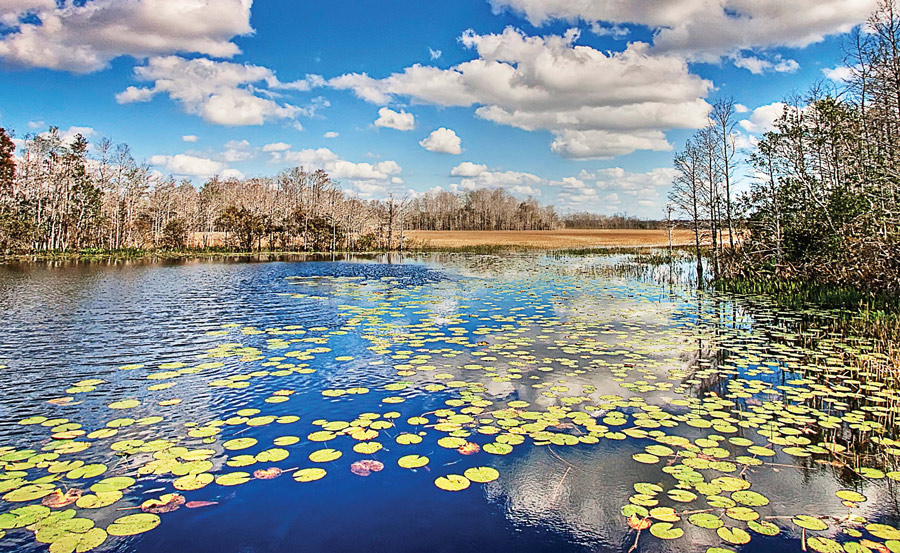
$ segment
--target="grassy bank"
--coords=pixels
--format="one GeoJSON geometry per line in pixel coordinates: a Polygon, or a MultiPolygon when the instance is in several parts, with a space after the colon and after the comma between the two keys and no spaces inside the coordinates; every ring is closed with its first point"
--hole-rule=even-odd
{"type": "MultiPolygon", "coordinates": [[[[46,251],[23,254],[14,254],[0,255],[0,263],[9,263],[39,261],[89,261],[158,259],[158,260],[220,257],[240,257],[262,255],[330,255],[332,252],[310,252],[286,250],[272,250],[250,251],[217,247],[213,248],[179,249],[175,250],[155,250],[133,249],[103,250],[97,249],[62,251],[46,251]]],[[[344,254],[349,252],[333,252],[337,254],[344,254]]]]}
{"type": "Polygon", "coordinates": [[[829,285],[810,282],[781,279],[767,279],[755,280],[734,278],[717,280],[713,285],[719,290],[741,294],[761,295],[770,298],[780,306],[798,310],[811,307],[830,310],[834,316],[832,330],[847,335],[859,334],[874,337],[893,342],[900,342],[900,298],[893,296],[868,292],[854,288],[829,285]]]}

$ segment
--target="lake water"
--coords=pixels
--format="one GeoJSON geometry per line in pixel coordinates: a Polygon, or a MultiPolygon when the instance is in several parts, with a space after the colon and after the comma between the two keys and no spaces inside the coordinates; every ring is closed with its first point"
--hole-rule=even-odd
{"type": "Polygon", "coordinates": [[[833,312],[780,310],[766,299],[698,291],[683,280],[690,270],[636,265],[616,257],[522,256],[441,255],[339,260],[196,260],[166,263],[32,263],[0,266],[0,301],[4,331],[0,346],[0,522],[2,551],[94,551],[290,552],[588,552],[665,551],[747,550],[900,553],[895,460],[900,450],[894,419],[900,403],[878,343],[833,333],[833,312]]]}

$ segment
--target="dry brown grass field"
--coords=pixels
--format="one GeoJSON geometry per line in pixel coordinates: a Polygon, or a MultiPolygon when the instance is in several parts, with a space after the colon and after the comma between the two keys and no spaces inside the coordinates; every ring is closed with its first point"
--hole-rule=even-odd
{"type": "MultiPolygon", "coordinates": [[[[659,247],[668,245],[668,235],[665,230],[571,229],[548,231],[406,231],[405,236],[414,246],[432,249],[452,249],[496,246],[501,247],[539,249],[571,249],[613,247],[659,247]]],[[[685,228],[673,231],[673,245],[688,245],[693,243],[693,233],[685,228]]]]}

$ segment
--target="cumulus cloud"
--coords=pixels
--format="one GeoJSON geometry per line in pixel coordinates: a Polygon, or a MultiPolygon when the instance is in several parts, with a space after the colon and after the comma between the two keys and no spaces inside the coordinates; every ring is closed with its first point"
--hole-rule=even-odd
{"type": "Polygon", "coordinates": [[[292,145],[282,142],[275,142],[277,143],[272,143],[264,145],[262,149],[263,152],[272,152],[285,151],[290,149],[292,145]]]}
{"type": "Polygon", "coordinates": [[[12,29],[0,36],[0,58],[14,64],[85,73],[105,68],[111,60],[122,55],[142,57],[180,52],[204,54],[215,57],[232,57],[241,51],[231,40],[235,37],[251,34],[250,18],[251,0],[92,0],[88,2],[41,0],[5,0],[0,3],[0,22],[12,29]]]}
{"type": "Polygon", "coordinates": [[[755,56],[746,56],[742,54],[735,54],[731,58],[735,66],[741,68],[746,69],[752,73],[757,75],[769,72],[786,73],[793,73],[799,70],[800,66],[795,60],[789,59],[785,59],[778,54],[771,59],[766,59],[755,56]]]}
{"type": "Polygon", "coordinates": [[[552,20],[579,21],[617,25],[639,24],[655,29],[654,48],[661,52],[678,52],[699,60],[711,61],[744,49],[765,48],[782,46],[801,47],[822,41],[826,36],[847,32],[864,21],[876,6],[877,0],[795,0],[791,3],[780,0],[723,0],[716,2],[705,0],[671,0],[661,3],[657,0],[634,0],[626,2],[600,2],[561,0],[490,0],[495,11],[510,10],[523,15],[534,25],[541,25],[552,20]]]}
{"type": "Polygon", "coordinates": [[[399,176],[402,172],[402,167],[396,162],[392,160],[379,161],[375,163],[362,162],[356,163],[342,159],[334,152],[327,148],[319,148],[294,151],[289,150],[272,152],[272,162],[280,164],[287,164],[303,166],[309,169],[321,169],[325,171],[332,177],[348,185],[363,198],[370,198],[381,197],[390,190],[391,185],[402,184],[402,180],[399,176]]]}
{"type": "Polygon", "coordinates": [[[843,84],[851,80],[854,74],[854,68],[849,66],[840,66],[832,68],[826,68],[822,70],[825,77],[834,82],[843,84]]]}
{"type": "Polygon", "coordinates": [[[442,51],[438,49],[433,49],[429,47],[428,49],[431,60],[436,60],[440,58],[442,54],[442,51]]]}
{"type": "Polygon", "coordinates": [[[785,104],[781,102],[775,102],[775,103],[764,105],[757,108],[752,111],[748,119],[739,121],[739,125],[746,131],[753,134],[760,134],[773,129],[774,122],[784,113],[785,104]]]}
{"type": "Polygon", "coordinates": [[[328,139],[335,138],[339,137],[339,133],[335,131],[328,131],[323,134],[324,138],[328,139]]]}
{"type": "Polygon", "coordinates": [[[352,90],[358,97],[373,103],[387,103],[398,97],[407,97],[416,102],[445,106],[476,106],[475,114],[482,119],[530,131],[547,130],[554,135],[554,151],[572,158],[598,158],[611,157],[639,149],[665,150],[670,148],[663,132],[673,128],[699,128],[705,124],[709,106],[704,99],[712,83],[691,73],[684,59],[679,56],[653,53],[646,43],[632,43],[622,52],[602,52],[590,47],[577,45],[579,32],[573,28],[561,36],[533,37],[511,27],[498,34],[479,35],[470,30],[461,35],[461,43],[477,53],[476,58],[447,69],[415,65],[381,79],[362,73],[346,74],[327,81],[334,88],[352,90]]]}
{"type": "Polygon", "coordinates": [[[374,125],[377,127],[383,127],[390,128],[402,131],[407,131],[412,130],[415,126],[415,120],[414,115],[403,110],[402,109],[398,112],[386,107],[381,107],[378,112],[379,117],[375,120],[374,125]]]}
{"type": "Polygon", "coordinates": [[[488,169],[486,165],[472,163],[467,161],[468,162],[463,162],[456,166],[451,170],[451,176],[470,177],[474,177],[488,169]]]}
{"type": "Polygon", "coordinates": [[[248,140],[232,140],[225,143],[225,148],[220,157],[225,161],[229,163],[244,161],[251,159],[256,155],[248,140]]]}
{"type": "Polygon", "coordinates": [[[548,183],[558,190],[556,205],[566,210],[608,212],[617,210],[624,205],[628,207],[633,215],[657,216],[664,202],[664,194],[674,179],[676,172],[673,168],[657,168],[644,172],[631,172],[619,167],[613,167],[592,172],[582,171],[576,176],[553,181],[548,183]]]}
{"type": "Polygon", "coordinates": [[[672,149],[663,132],[656,130],[633,131],[629,134],[602,130],[573,130],[565,129],[556,133],[555,138],[551,144],[551,150],[564,157],[577,159],[592,158],[608,159],[627,154],[639,149],[644,150],[667,151],[672,149]]]}
{"type": "MultiPolygon", "coordinates": [[[[70,145],[76,136],[80,135],[86,139],[89,139],[96,135],[96,131],[92,127],[80,126],[72,126],[66,129],[58,129],[58,135],[62,143],[66,145],[70,145]]],[[[46,138],[50,136],[50,130],[39,133],[41,136],[46,138]]]]}
{"type": "MultiPolygon", "coordinates": [[[[169,173],[180,176],[197,177],[207,178],[216,175],[227,176],[223,174],[227,167],[225,163],[208,158],[185,154],[178,154],[176,155],[155,155],[150,157],[147,161],[150,165],[157,166],[169,173]]],[[[235,176],[233,170],[230,175],[235,176]]]]}
{"type": "Polygon", "coordinates": [[[11,26],[17,25],[23,17],[42,11],[53,10],[56,6],[55,0],[0,0],[0,24],[11,26]]]}
{"type": "Polygon", "coordinates": [[[458,155],[462,153],[461,140],[459,136],[451,129],[441,127],[432,132],[430,135],[419,142],[420,145],[427,150],[434,152],[458,155]]]}
{"type": "Polygon", "coordinates": [[[541,196],[541,191],[539,186],[548,182],[541,177],[527,172],[507,171],[494,171],[484,170],[461,180],[457,187],[466,190],[472,190],[484,188],[500,188],[520,196],[541,196]]]}
{"type": "Polygon", "coordinates": [[[222,171],[220,176],[224,179],[244,179],[244,174],[240,171],[236,169],[232,168],[228,168],[222,171]]]}
{"type": "Polygon", "coordinates": [[[182,139],[184,142],[193,143],[198,141],[199,137],[195,135],[184,135],[183,134],[182,139]]]}
{"type": "Polygon", "coordinates": [[[154,83],[151,87],[138,87],[130,86],[116,96],[118,103],[127,103],[148,101],[158,94],[165,94],[181,105],[186,112],[197,115],[211,123],[232,126],[258,125],[275,120],[292,120],[301,115],[312,116],[318,108],[327,106],[327,101],[320,100],[305,108],[274,100],[280,90],[308,90],[321,84],[321,77],[309,74],[305,79],[286,83],[280,81],[270,69],[256,65],[217,61],[206,58],[187,59],[179,56],[151,57],[145,65],[136,67],[134,72],[137,79],[154,83]]]}

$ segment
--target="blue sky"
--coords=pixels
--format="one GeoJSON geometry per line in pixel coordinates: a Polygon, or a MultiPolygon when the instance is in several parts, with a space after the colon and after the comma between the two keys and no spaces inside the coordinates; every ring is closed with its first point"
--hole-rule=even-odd
{"type": "Polygon", "coordinates": [[[780,100],[820,79],[838,86],[842,39],[874,9],[874,0],[634,0],[630,2],[543,0],[257,2],[242,0],[19,0],[0,3],[0,125],[14,130],[18,139],[56,124],[63,130],[130,144],[135,158],[163,174],[192,179],[197,186],[214,173],[226,176],[270,175],[290,165],[325,168],[348,190],[368,198],[490,186],[500,186],[519,196],[533,195],[566,211],[577,210],[659,217],[671,179],[671,154],[703,123],[710,103],[730,95],[741,107],[735,140],[746,146],[772,122],[780,100]]]}

